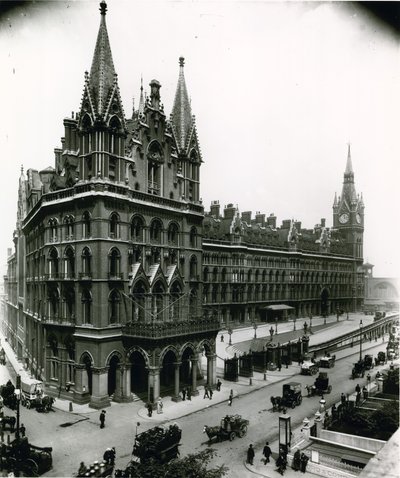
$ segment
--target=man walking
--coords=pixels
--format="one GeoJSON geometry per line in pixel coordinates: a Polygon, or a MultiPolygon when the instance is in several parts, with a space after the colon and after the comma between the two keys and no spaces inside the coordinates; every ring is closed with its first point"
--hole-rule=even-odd
{"type": "Polygon", "coordinates": [[[216,390],[219,391],[220,391],[220,390],[222,383],[218,378],[218,380],[216,386],[216,390]]]}
{"type": "Polygon", "coordinates": [[[207,385],[204,385],[204,394],[203,399],[208,398],[209,398],[209,394],[208,387],[207,385]]]}
{"type": "Polygon", "coordinates": [[[209,389],[209,399],[211,400],[213,395],[213,391],[211,387],[209,389]]]}
{"type": "Polygon", "coordinates": [[[182,398],[184,402],[186,398],[186,388],[183,388],[182,391],[182,398]]]}
{"type": "Polygon", "coordinates": [[[190,402],[191,400],[191,389],[190,385],[187,389],[187,398],[190,402]]]}
{"type": "Polygon", "coordinates": [[[102,410],[99,417],[100,423],[100,428],[104,428],[105,426],[105,417],[106,411],[104,410],[102,410]]]}
{"type": "Polygon", "coordinates": [[[269,443],[267,440],[266,444],[263,449],[263,453],[264,457],[265,457],[264,462],[265,465],[270,462],[270,457],[272,453],[270,446],[269,448],[269,443]]]}
{"type": "Polygon", "coordinates": [[[230,394],[228,400],[228,405],[230,406],[232,405],[233,397],[233,391],[231,388],[230,394]]]}
{"type": "Polygon", "coordinates": [[[251,465],[253,465],[253,462],[255,454],[252,443],[251,445],[250,443],[248,450],[247,451],[247,463],[251,465]]]}

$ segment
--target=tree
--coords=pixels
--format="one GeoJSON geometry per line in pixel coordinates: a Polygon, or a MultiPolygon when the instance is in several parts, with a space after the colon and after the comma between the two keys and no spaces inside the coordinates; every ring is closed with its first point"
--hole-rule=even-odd
{"type": "Polygon", "coordinates": [[[143,464],[132,461],[124,471],[117,470],[115,475],[122,478],[128,476],[131,478],[221,478],[226,475],[228,468],[224,465],[214,468],[208,469],[207,466],[215,455],[216,451],[212,449],[207,449],[197,453],[188,455],[180,459],[175,459],[165,464],[161,464],[155,461],[149,463],[143,464]]]}

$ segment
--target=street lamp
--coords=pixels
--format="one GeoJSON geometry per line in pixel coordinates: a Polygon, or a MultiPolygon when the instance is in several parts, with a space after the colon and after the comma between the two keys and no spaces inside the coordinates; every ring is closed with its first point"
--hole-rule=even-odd
{"type": "Polygon", "coordinates": [[[229,339],[229,345],[232,345],[231,337],[233,332],[232,328],[229,327],[228,329],[229,339]]]}
{"type": "Polygon", "coordinates": [[[326,410],[325,409],[326,400],[325,400],[323,395],[322,394],[320,401],[319,400],[320,405],[320,409],[319,412],[322,413],[326,410]]]}
{"type": "Polygon", "coordinates": [[[360,322],[359,327],[360,325],[360,355],[359,359],[361,362],[362,358],[362,335],[363,323],[361,318],[360,322]]]}
{"type": "Polygon", "coordinates": [[[291,446],[291,417],[285,414],[279,415],[279,449],[283,448],[285,452],[288,452],[291,446]]]}
{"type": "Polygon", "coordinates": [[[278,316],[276,316],[275,319],[275,334],[279,333],[278,332],[278,316]]]}
{"type": "Polygon", "coordinates": [[[254,339],[258,338],[257,337],[256,333],[257,327],[257,325],[254,321],[253,325],[254,331],[254,339]]]}
{"type": "Polygon", "coordinates": [[[14,391],[16,398],[17,405],[16,414],[16,434],[15,436],[18,443],[20,436],[20,409],[21,389],[21,379],[20,375],[17,375],[16,380],[16,387],[14,391]]]}

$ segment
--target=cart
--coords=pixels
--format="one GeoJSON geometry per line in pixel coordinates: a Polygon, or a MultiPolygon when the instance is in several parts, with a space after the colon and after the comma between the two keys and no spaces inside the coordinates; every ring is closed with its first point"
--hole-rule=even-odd
{"type": "Polygon", "coordinates": [[[247,432],[248,428],[249,420],[243,419],[241,415],[226,415],[221,421],[220,426],[211,427],[207,426],[204,426],[203,432],[206,433],[209,439],[210,443],[215,436],[217,441],[227,440],[232,441],[237,436],[241,438],[245,436],[247,432]]]}
{"type": "Polygon", "coordinates": [[[333,387],[329,384],[329,380],[327,372],[320,372],[318,377],[316,379],[313,386],[311,388],[311,395],[322,395],[331,393],[333,387]]]}
{"type": "Polygon", "coordinates": [[[12,440],[9,444],[1,444],[1,466],[9,471],[15,471],[18,473],[22,472],[25,476],[36,477],[50,470],[52,466],[52,447],[40,447],[30,444],[27,437],[12,440]]]}
{"type": "Polygon", "coordinates": [[[335,363],[336,356],[334,355],[332,356],[328,355],[323,357],[322,357],[319,362],[319,367],[322,368],[330,368],[334,367],[335,363]]]}
{"type": "Polygon", "coordinates": [[[142,463],[148,463],[152,460],[162,464],[166,463],[178,456],[181,436],[182,432],[178,425],[174,424],[166,428],[159,426],[153,428],[136,436],[132,454],[142,463]]]}
{"type": "Polygon", "coordinates": [[[353,379],[357,378],[364,377],[365,373],[365,369],[364,362],[363,360],[359,360],[358,362],[354,364],[351,374],[351,378],[353,379]]]}
{"type": "Polygon", "coordinates": [[[365,370],[370,370],[374,368],[374,365],[373,356],[368,354],[364,356],[364,366],[365,370]]]}
{"type": "Polygon", "coordinates": [[[29,408],[33,408],[41,405],[42,400],[45,396],[44,391],[44,386],[43,382],[35,379],[26,378],[22,378],[21,383],[21,404],[29,409],[29,408]]]}
{"type": "Polygon", "coordinates": [[[318,371],[319,369],[317,364],[310,361],[306,361],[308,362],[303,362],[303,364],[301,366],[301,374],[304,375],[314,375],[319,372],[318,371]]]}
{"type": "Polygon", "coordinates": [[[301,404],[302,400],[302,385],[297,382],[291,382],[283,385],[283,393],[281,403],[282,406],[287,407],[295,408],[296,406],[301,404]]]}

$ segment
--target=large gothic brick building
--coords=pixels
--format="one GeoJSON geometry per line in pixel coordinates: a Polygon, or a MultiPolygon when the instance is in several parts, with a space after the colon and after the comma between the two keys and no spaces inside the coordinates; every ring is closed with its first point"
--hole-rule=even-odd
{"type": "Polygon", "coordinates": [[[160,395],[169,394],[176,400],[183,384],[190,385],[195,393],[198,379],[204,379],[212,386],[216,380],[215,339],[221,326],[275,319],[279,311],[289,307],[296,315],[333,313],[338,309],[353,310],[361,307],[363,295],[362,252],[364,209],[363,200],[355,193],[354,178],[349,149],[342,195],[333,202],[333,228],[326,227],[325,220],[311,230],[304,229],[299,222],[285,221],[277,228],[276,216],[259,214],[253,220],[250,212],[240,212],[230,204],[221,213],[217,201],[206,214],[200,200],[200,167],[203,161],[184,77],[184,59],[180,57],[178,83],[171,117],[167,119],[160,97],[160,82],[152,79],[150,94],[145,99],[142,86],[139,106],[128,119],[124,114],[106,26],[106,3],[100,3],[101,20],[90,73],[86,73],[79,112],[64,120],[65,134],[55,152],[55,166],[41,171],[29,169],[20,176],[17,221],[14,237],[15,252],[9,256],[4,305],[6,314],[3,330],[18,356],[25,359],[31,373],[44,380],[49,391],[80,403],[89,403],[94,407],[105,407],[110,400],[129,401],[134,393],[154,403],[160,395]]]}

